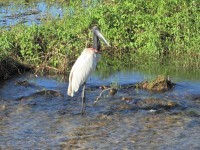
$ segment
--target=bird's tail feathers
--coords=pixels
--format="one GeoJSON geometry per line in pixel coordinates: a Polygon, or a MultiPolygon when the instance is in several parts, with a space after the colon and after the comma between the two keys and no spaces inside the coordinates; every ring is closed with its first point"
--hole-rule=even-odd
{"type": "Polygon", "coordinates": [[[70,83],[68,89],[67,94],[72,97],[74,96],[74,92],[72,91],[72,87],[70,85],[70,83]]]}

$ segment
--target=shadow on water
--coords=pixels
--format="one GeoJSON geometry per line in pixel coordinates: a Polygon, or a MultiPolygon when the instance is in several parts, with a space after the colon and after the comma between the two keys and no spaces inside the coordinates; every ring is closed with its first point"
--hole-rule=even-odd
{"type": "Polygon", "coordinates": [[[152,76],[136,71],[134,72],[118,72],[106,78],[94,75],[90,78],[87,84],[86,111],[86,115],[80,116],[81,102],[81,90],[72,98],[67,96],[66,92],[68,85],[67,81],[59,80],[63,76],[51,77],[45,77],[29,74],[18,76],[10,80],[3,82],[0,86],[0,101],[1,105],[0,120],[1,137],[0,144],[0,149],[35,149],[39,148],[44,149],[48,148],[61,149],[76,149],[80,148],[107,149],[113,148],[114,149],[136,149],[140,148],[145,149],[166,149],[170,148],[175,149],[199,149],[200,129],[200,124],[199,120],[200,114],[199,108],[200,96],[200,80],[193,81],[188,79],[177,80],[176,85],[173,89],[165,92],[153,92],[132,88],[121,88],[128,84],[133,84],[144,80],[153,78],[152,76]],[[94,107],[94,102],[101,91],[100,86],[105,85],[109,85],[114,82],[118,83],[118,91],[113,97],[107,93],[104,94],[94,107]]]}

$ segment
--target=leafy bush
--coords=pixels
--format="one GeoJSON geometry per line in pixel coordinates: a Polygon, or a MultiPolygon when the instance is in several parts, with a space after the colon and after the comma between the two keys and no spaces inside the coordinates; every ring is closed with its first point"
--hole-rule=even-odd
{"type": "Polygon", "coordinates": [[[200,35],[199,31],[200,27],[200,2],[193,0],[157,0],[153,1],[149,0],[117,0],[107,1],[108,0],[102,2],[92,1],[85,1],[84,7],[80,2],[70,2],[68,9],[68,13],[60,20],[56,19],[44,20],[42,24],[30,26],[18,25],[8,30],[6,29],[1,29],[0,40],[0,47],[1,57],[7,56],[9,55],[18,59],[19,61],[37,66],[45,65],[61,69],[63,71],[69,70],[71,68],[65,68],[67,64],[71,65],[80,54],[83,49],[91,45],[92,40],[91,27],[94,25],[98,25],[108,41],[111,43],[112,47],[105,51],[108,47],[103,46],[102,54],[104,55],[103,60],[100,64],[99,68],[105,68],[105,65],[109,66],[110,65],[121,66],[121,64],[144,64],[148,62],[147,60],[166,59],[176,60],[180,58],[180,62],[184,59],[199,64],[197,65],[192,65],[199,67],[200,49],[200,35]]]}

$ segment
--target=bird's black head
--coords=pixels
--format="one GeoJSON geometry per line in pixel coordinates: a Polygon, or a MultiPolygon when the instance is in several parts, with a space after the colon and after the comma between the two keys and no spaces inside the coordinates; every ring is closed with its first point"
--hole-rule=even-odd
{"type": "Polygon", "coordinates": [[[100,40],[98,39],[102,39],[106,44],[106,45],[110,46],[107,41],[106,41],[104,37],[101,33],[99,28],[96,26],[95,26],[92,28],[93,34],[94,32],[93,37],[93,48],[94,48],[99,51],[100,51],[101,45],[100,44],[100,40]]]}

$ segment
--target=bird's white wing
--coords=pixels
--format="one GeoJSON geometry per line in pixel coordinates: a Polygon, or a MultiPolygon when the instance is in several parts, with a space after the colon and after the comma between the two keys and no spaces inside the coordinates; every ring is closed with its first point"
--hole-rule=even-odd
{"type": "Polygon", "coordinates": [[[94,52],[86,53],[88,52],[83,52],[79,57],[73,66],[71,70],[69,80],[68,95],[73,96],[75,91],[76,92],[77,92],[80,86],[87,80],[89,76],[95,69],[100,56],[100,55],[94,52]]]}

